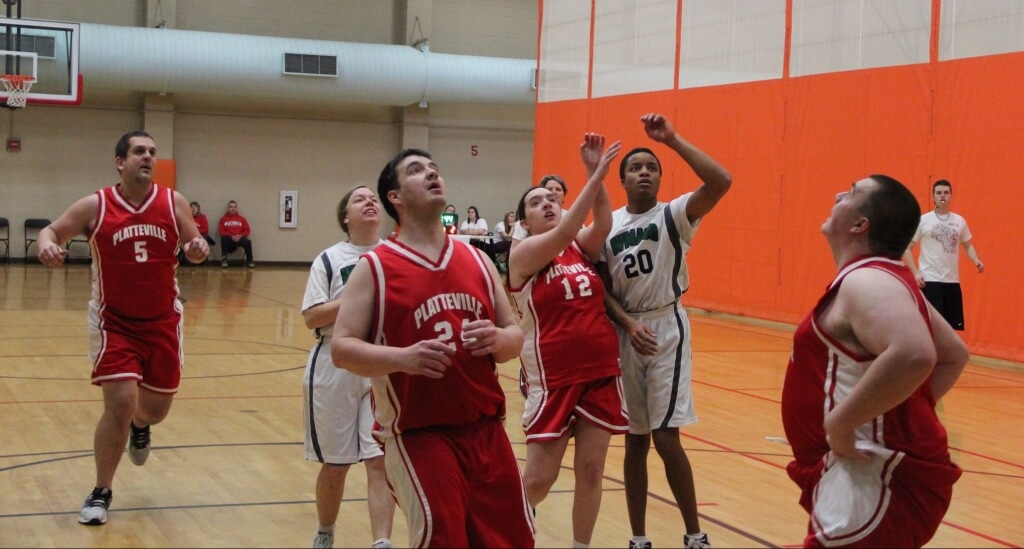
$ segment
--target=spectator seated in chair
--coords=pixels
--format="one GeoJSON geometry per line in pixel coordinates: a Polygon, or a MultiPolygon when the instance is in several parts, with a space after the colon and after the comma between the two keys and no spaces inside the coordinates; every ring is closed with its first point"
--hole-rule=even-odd
{"type": "Polygon", "coordinates": [[[248,238],[250,234],[250,226],[246,218],[238,213],[238,203],[232,199],[228,204],[225,214],[219,220],[219,232],[221,239],[221,267],[228,268],[228,255],[241,247],[244,251],[244,262],[250,269],[255,267],[251,240],[248,238]]]}
{"type": "Polygon", "coordinates": [[[459,228],[459,234],[475,236],[483,236],[487,235],[489,228],[486,219],[480,218],[478,210],[475,206],[469,206],[467,210],[467,219],[463,221],[459,228]]]}
{"type": "Polygon", "coordinates": [[[513,236],[515,223],[515,211],[507,211],[502,221],[495,225],[493,232],[494,236],[491,243],[491,251],[497,267],[501,273],[507,272],[507,262],[513,236]]]}
{"type": "MultiPolygon", "coordinates": [[[[198,202],[192,201],[190,205],[191,212],[195,223],[200,234],[206,241],[210,247],[216,246],[216,242],[214,238],[209,235],[209,222],[207,216],[201,212],[201,207],[198,202]]],[[[179,250],[178,261],[181,266],[186,264],[183,250],[179,250]]]]}

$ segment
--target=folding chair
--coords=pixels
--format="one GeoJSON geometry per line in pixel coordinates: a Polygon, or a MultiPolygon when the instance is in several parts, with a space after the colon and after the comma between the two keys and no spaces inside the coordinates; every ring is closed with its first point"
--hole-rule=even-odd
{"type": "Polygon", "coordinates": [[[37,218],[30,218],[25,220],[24,224],[25,242],[25,256],[26,260],[30,257],[28,251],[31,244],[37,241],[39,232],[40,231],[50,225],[51,221],[47,219],[37,218]]]}
{"type": "Polygon", "coordinates": [[[69,261],[74,261],[91,262],[91,246],[89,246],[89,241],[87,236],[83,234],[77,237],[71,239],[65,244],[65,248],[69,251],[68,258],[69,261]],[[77,243],[84,244],[86,245],[86,256],[80,258],[76,257],[72,257],[71,250],[72,252],[72,245],[77,243]]]}
{"type": "Polygon", "coordinates": [[[10,229],[9,224],[9,220],[6,218],[0,218],[0,229],[3,229],[5,233],[3,237],[0,237],[0,241],[5,245],[4,262],[9,262],[10,229]]]}

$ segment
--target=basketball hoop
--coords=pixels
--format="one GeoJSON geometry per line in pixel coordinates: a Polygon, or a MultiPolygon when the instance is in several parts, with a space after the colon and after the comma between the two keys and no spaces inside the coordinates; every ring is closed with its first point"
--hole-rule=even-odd
{"type": "Polygon", "coordinates": [[[35,77],[20,75],[0,75],[0,81],[2,81],[8,95],[6,102],[6,107],[13,109],[22,108],[26,106],[28,94],[32,86],[35,81],[35,77]]]}

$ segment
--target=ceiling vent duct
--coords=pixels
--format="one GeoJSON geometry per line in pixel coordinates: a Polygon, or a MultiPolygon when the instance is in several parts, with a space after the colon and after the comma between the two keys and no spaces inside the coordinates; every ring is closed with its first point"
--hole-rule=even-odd
{"type": "Polygon", "coordinates": [[[536,60],[435,53],[403,45],[354,43],[157,28],[129,27],[81,23],[80,64],[87,96],[90,89],[183,94],[213,94],[240,100],[250,99],[319,102],[323,104],[367,104],[383,106],[407,106],[421,103],[534,104],[536,92],[532,88],[536,60]],[[328,76],[324,78],[296,78],[294,74],[328,76]],[[294,68],[290,56],[298,56],[294,68]]]}

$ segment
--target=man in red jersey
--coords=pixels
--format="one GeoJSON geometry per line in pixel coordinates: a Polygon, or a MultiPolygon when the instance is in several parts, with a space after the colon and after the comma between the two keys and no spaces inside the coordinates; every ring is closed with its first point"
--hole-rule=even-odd
{"type": "Polygon", "coordinates": [[[914,196],[899,182],[885,175],[873,175],[854,183],[849,191],[838,194],[831,215],[822,226],[839,272],[822,298],[797,329],[782,393],[782,420],[795,459],[786,467],[789,475],[803,491],[799,503],[811,514],[805,547],[921,547],[932,538],[950,504],[953,485],[962,472],[950,459],[946,432],[935,411],[935,403],[953,387],[968,359],[968,350],[943,317],[926,301],[911,272],[900,260],[918,225],[921,212],[914,196]]]}
{"type": "Polygon", "coordinates": [[[380,173],[377,190],[385,209],[402,229],[359,260],[342,295],[332,339],[333,364],[371,378],[378,438],[384,441],[386,474],[407,521],[411,547],[534,547],[533,525],[516,459],[503,426],[506,399],[497,379],[496,364],[516,358],[524,341],[494,264],[479,249],[449,237],[444,231],[440,215],[446,204],[444,182],[428,152],[409,148],[395,156],[380,173]]]}
{"type": "Polygon", "coordinates": [[[255,267],[251,240],[249,238],[251,229],[247,219],[239,213],[237,201],[232,200],[228,203],[225,213],[220,219],[218,225],[221,239],[222,251],[221,267],[228,268],[227,256],[239,248],[243,249],[244,261],[250,269],[255,267]]]}
{"type": "Polygon", "coordinates": [[[76,235],[87,233],[92,251],[92,298],[89,304],[90,357],[93,361],[92,383],[103,387],[104,410],[95,432],[96,485],[81,509],[79,522],[88,525],[104,525],[112,498],[113,477],[127,443],[130,460],[137,465],[145,464],[150,448],[149,426],[161,422],[167,415],[179,383],[183,360],[181,330],[182,312],[175,275],[179,243],[188,261],[202,263],[210,251],[207,243],[199,233],[185,196],[151,181],[157,152],[153,138],[145,131],[132,131],[122,136],[115,147],[115,162],[121,182],[78,200],[38,236],[38,259],[48,267],[62,267],[67,252],[61,245],[76,235]]]}

